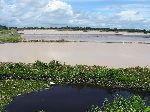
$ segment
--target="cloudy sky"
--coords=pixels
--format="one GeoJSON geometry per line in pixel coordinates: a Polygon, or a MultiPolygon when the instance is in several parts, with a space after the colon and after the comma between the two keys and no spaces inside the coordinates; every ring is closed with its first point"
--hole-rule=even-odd
{"type": "Polygon", "coordinates": [[[31,26],[42,26],[46,27],[55,26],[81,26],[102,27],[108,27],[115,28],[113,27],[122,28],[133,28],[150,29],[150,0],[0,0],[0,24],[10,26],[24,27],[31,26]]]}

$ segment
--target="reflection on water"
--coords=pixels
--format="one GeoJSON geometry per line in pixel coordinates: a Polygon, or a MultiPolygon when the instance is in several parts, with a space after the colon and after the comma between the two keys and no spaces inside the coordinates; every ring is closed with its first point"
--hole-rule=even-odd
{"type": "MultiPolygon", "coordinates": [[[[131,92],[123,90],[116,90],[100,88],[96,88],[79,86],[55,86],[51,88],[50,89],[39,92],[35,92],[27,94],[22,95],[15,98],[14,99],[12,103],[7,106],[7,112],[34,112],[37,110],[44,110],[47,112],[86,112],[92,106],[90,105],[95,105],[102,106],[105,99],[106,98],[110,101],[112,101],[115,96],[120,95],[127,98],[135,94],[134,92],[131,92]]],[[[145,103],[150,106],[150,94],[144,93],[136,93],[137,94],[135,95],[139,95],[144,99],[149,100],[145,103]]]]}

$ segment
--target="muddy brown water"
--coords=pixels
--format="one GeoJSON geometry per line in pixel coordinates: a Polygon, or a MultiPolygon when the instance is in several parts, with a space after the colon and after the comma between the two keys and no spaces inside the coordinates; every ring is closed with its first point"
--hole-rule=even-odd
{"type": "Polygon", "coordinates": [[[150,44],[138,44],[134,43],[130,44],[116,43],[101,43],[83,42],[85,43],[77,42],[65,42],[63,43],[14,43],[0,44],[0,62],[17,62],[32,63],[38,60],[45,62],[49,62],[52,60],[57,60],[63,63],[65,62],[67,64],[74,65],[79,64],[94,65],[98,65],[112,67],[133,67],[137,66],[146,67],[146,66],[150,67],[150,44]]]}
{"type": "Polygon", "coordinates": [[[128,98],[134,95],[140,95],[144,101],[145,99],[146,101],[146,105],[150,105],[150,93],[136,93],[132,91],[121,90],[117,90],[92,87],[76,86],[62,86],[58,85],[46,90],[38,92],[34,92],[15,97],[13,101],[6,107],[7,112],[35,112],[38,110],[43,110],[46,112],[86,112],[90,109],[92,105],[103,106],[103,103],[106,97],[109,101],[112,101],[117,95],[122,96],[126,98],[128,98]]]}
{"type": "Polygon", "coordinates": [[[29,41],[30,40],[61,40],[63,39],[67,41],[80,41],[97,42],[137,42],[150,43],[150,34],[139,33],[119,32],[118,33],[114,32],[109,32],[91,31],[84,32],[82,31],[67,31],[49,30],[22,30],[24,31],[19,31],[24,39],[29,41]]]}
{"type": "Polygon", "coordinates": [[[30,40],[62,40],[62,39],[66,41],[81,41],[96,42],[137,42],[150,43],[150,36],[148,35],[149,36],[135,35],[122,35],[106,34],[22,34],[22,36],[25,40],[29,41],[30,40]]]}

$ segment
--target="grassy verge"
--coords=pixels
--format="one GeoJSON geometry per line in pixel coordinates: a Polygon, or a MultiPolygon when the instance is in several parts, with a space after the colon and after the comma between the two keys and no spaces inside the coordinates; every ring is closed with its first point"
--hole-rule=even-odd
{"type": "Polygon", "coordinates": [[[0,42],[5,43],[13,43],[22,41],[22,39],[20,35],[21,34],[17,34],[19,33],[15,30],[6,30],[2,29],[4,30],[0,30],[0,42]]]}

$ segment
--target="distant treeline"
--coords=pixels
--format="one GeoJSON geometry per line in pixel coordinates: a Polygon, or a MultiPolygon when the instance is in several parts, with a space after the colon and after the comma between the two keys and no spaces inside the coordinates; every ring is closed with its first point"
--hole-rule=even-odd
{"type": "Polygon", "coordinates": [[[8,29],[8,27],[1,25],[0,26],[0,30],[3,29],[8,29]]]}
{"type": "Polygon", "coordinates": [[[33,30],[38,29],[44,29],[42,30],[46,29],[50,29],[62,31],[66,30],[75,31],[84,31],[85,32],[90,30],[93,31],[91,30],[96,30],[108,32],[112,31],[115,32],[125,32],[123,31],[128,32],[135,32],[146,33],[150,33],[150,30],[142,29],[125,29],[111,28],[100,28],[86,27],[68,27],[70,26],[62,27],[24,27],[20,28],[16,27],[8,27],[0,25],[0,29],[12,29],[23,30],[27,29],[30,30],[35,29],[33,30]]]}

